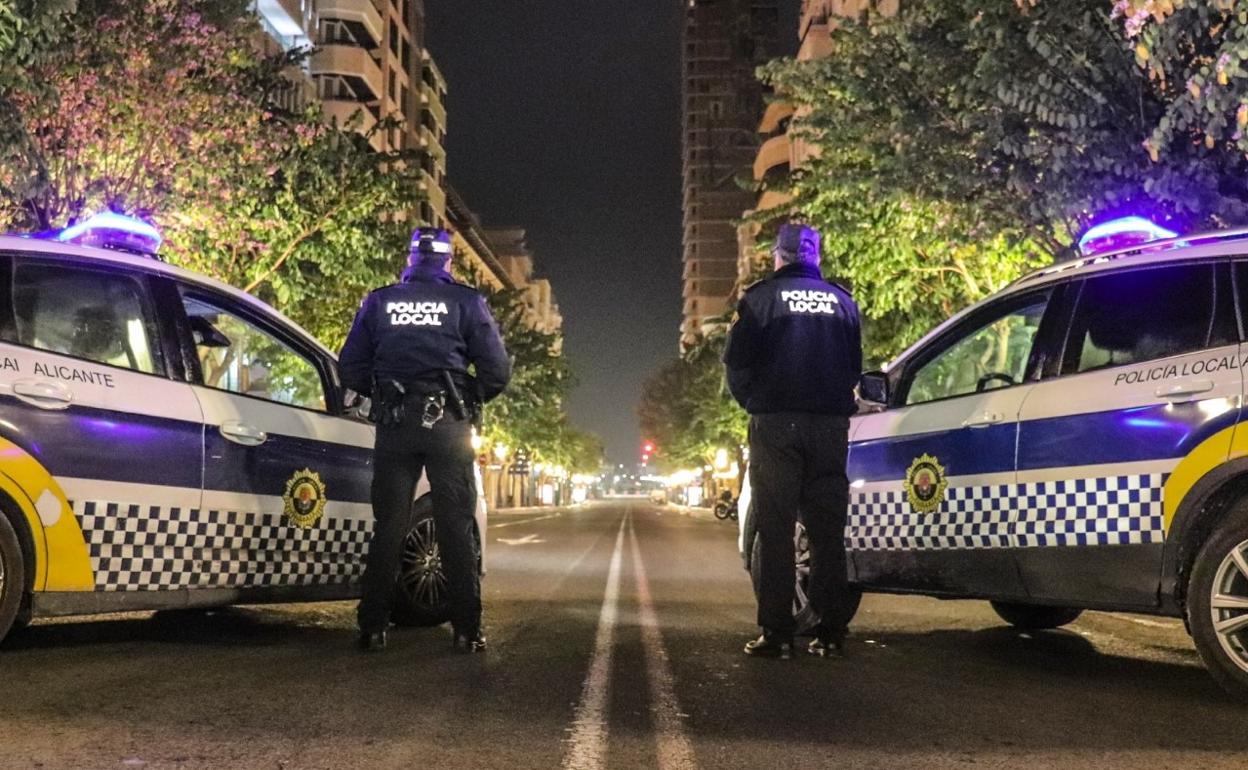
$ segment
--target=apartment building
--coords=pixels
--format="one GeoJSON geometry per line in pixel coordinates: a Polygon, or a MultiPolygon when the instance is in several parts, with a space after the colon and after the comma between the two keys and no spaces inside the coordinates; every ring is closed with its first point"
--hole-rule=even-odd
{"type": "Polygon", "coordinates": [[[384,118],[400,118],[402,125],[374,135],[371,143],[378,151],[410,150],[419,151],[425,197],[418,218],[428,225],[446,226],[448,220],[446,186],[446,82],[424,45],[425,15],[423,0],[255,0],[253,7],[269,39],[268,44],[286,50],[314,46],[316,50],[301,73],[292,73],[292,89],[282,97],[292,106],[309,97],[318,100],[327,119],[368,132],[384,118]]]}
{"type": "MultiPolygon", "coordinates": [[[[755,199],[741,217],[746,219],[757,213],[774,212],[780,217],[786,211],[785,205],[792,198],[786,186],[790,173],[808,161],[818,151],[789,130],[795,121],[800,122],[802,112],[790,104],[774,100],[767,105],[757,129],[761,142],[753,162],[753,178],[758,187],[755,199]]],[[[833,51],[831,35],[839,19],[856,16],[870,9],[887,15],[896,14],[900,0],[803,0],[798,31],[798,49],[796,57],[799,61],[817,60],[831,55],[833,51]]],[[[768,263],[768,254],[759,251],[758,244],[761,226],[754,222],[744,222],[738,229],[738,252],[735,278],[738,288],[752,282],[768,263]]]]}
{"type": "Polygon", "coordinates": [[[488,231],[487,237],[494,246],[500,262],[516,288],[522,291],[527,312],[527,320],[532,327],[547,334],[562,336],[563,319],[550,282],[534,275],[534,262],[532,253],[527,243],[527,235],[525,229],[509,228],[488,231]]]}
{"type": "Polygon", "coordinates": [[[448,216],[452,234],[452,242],[455,258],[452,269],[457,278],[485,289],[500,291],[517,288],[514,280],[501,261],[497,251],[476,214],[470,210],[458,192],[452,187],[448,187],[448,216]]]}
{"type": "Polygon", "coordinates": [[[748,178],[758,147],[757,122],[763,108],[763,91],[755,76],[755,69],[778,54],[779,0],[682,0],[686,10],[682,38],[683,156],[683,318],[680,337],[682,347],[695,343],[708,320],[724,314],[737,277],[738,245],[736,221],[755,202],[755,194],[741,183],[748,178]]]}

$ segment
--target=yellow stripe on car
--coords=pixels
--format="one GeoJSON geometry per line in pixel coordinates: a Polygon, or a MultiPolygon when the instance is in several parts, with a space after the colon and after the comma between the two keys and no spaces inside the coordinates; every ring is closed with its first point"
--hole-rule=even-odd
{"type": "Polygon", "coordinates": [[[0,438],[0,488],[17,503],[33,535],[35,554],[33,589],[37,591],[94,591],[94,575],[83,533],[64,493],[53,477],[34,457],[12,442],[0,438]]]}
{"type": "Polygon", "coordinates": [[[1230,459],[1248,456],[1248,429],[1234,426],[1223,430],[1201,443],[1181,460],[1170,475],[1163,489],[1163,529],[1168,536],[1175,517],[1189,492],[1204,476],[1230,459]]]}

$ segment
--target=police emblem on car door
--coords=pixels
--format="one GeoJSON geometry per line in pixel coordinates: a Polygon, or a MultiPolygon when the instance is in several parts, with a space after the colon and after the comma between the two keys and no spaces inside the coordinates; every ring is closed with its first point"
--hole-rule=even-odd
{"type": "Polygon", "coordinates": [[[1017,416],[1032,386],[1033,350],[1051,296],[1048,290],[1003,298],[975,312],[902,362],[901,388],[891,409],[858,417],[849,458],[849,476],[853,485],[847,535],[858,579],[867,584],[938,591],[978,593],[988,584],[996,593],[1017,594],[1023,592],[1008,552],[1012,511],[1002,490],[1014,484],[1017,416]]]}
{"type": "Polygon", "coordinates": [[[190,287],[182,287],[183,302],[195,339],[203,383],[194,389],[203,407],[205,426],[204,514],[223,549],[203,577],[204,582],[234,586],[346,586],[358,580],[371,523],[369,493],[373,433],[369,426],[331,413],[326,362],[307,344],[273,320],[225,296],[190,287]]]}

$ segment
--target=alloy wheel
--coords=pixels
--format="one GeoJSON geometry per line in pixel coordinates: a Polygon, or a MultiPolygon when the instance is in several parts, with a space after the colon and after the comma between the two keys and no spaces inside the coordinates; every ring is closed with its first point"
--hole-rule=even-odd
{"type": "Polygon", "coordinates": [[[432,517],[420,521],[409,532],[404,542],[403,557],[399,583],[401,588],[414,603],[426,607],[439,606],[444,600],[447,588],[447,579],[443,569],[432,517]]]}
{"type": "Polygon", "coordinates": [[[1225,653],[1243,672],[1248,672],[1248,541],[1244,541],[1233,548],[1219,567],[1212,585],[1210,601],[1213,625],[1219,641],[1225,653]]]}

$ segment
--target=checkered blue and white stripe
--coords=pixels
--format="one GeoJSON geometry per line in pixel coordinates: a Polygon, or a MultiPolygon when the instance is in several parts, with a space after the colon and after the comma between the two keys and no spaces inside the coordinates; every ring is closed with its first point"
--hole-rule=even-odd
{"type": "Polygon", "coordinates": [[[958,485],[954,478],[938,511],[926,514],[914,512],[899,481],[896,490],[852,493],[846,539],[848,549],[860,551],[973,549],[1019,547],[1090,546],[1161,543],[1164,539],[1163,490],[1167,474],[1156,473],[1010,484],[958,485]]]}
{"type": "Polygon", "coordinates": [[[181,588],[301,586],[353,583],[363,572],[363,558],[372,528],[372,520],[324,517],[315,527],[305,530],[293,526],[281,515],[88,501],[76,501],[71,504],[85,537],[98,591],[168,590],[181,588]]]}

